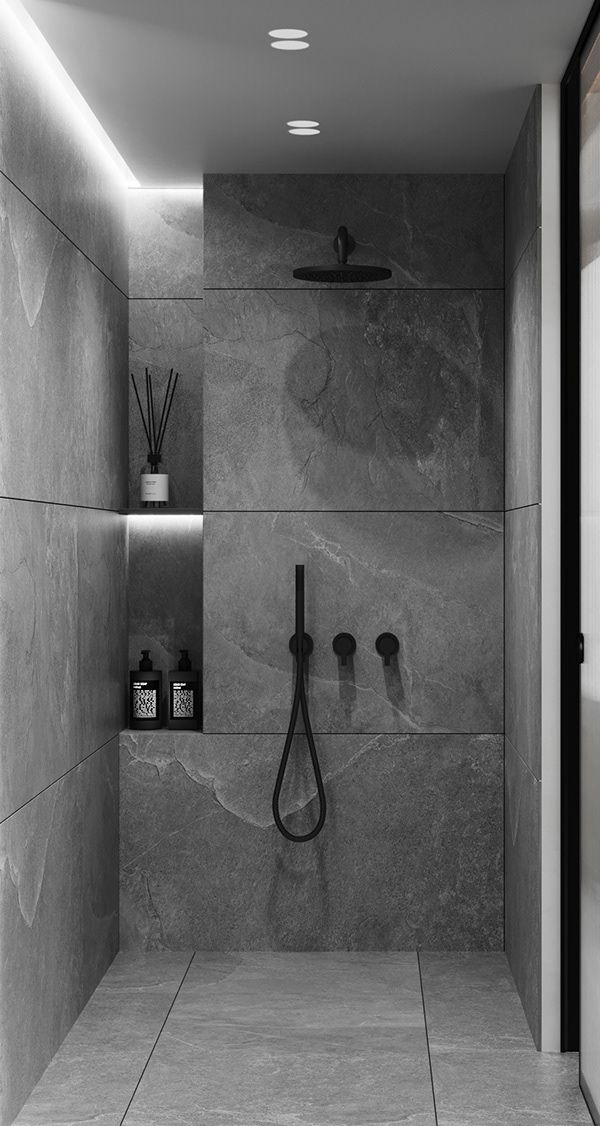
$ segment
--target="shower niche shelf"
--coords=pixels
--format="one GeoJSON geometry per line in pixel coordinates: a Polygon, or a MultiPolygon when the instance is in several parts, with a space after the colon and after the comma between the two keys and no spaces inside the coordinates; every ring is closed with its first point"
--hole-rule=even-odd
{"type": "Polygon", "coordinates": [[[118,510],[121,515],[165,516],[193,516],[202,517],[204,514],[202,510],[197,508],[172,508],[168,507],[161,509],[153,509],[138,507],[134,507],[118,510]]]}
{"type": "MultiPolygon", "coordinates": [[[[137,506],[122,511],[131,518],[126,521],[128,543],[129,669],[137,669],[141,650],[148,649],[155,669],[162,670],[165,685],[168,671],[177,668],[181,648],[189,651],[193,669],[199,669],[199,691],[202,700],[203,532],[203,513],[200,507],[186,508],[146,509],[137,506]]],[[[157,735],[162,730],[178,737],[182,732],[166,728],[154,731],[157,735]]]]}

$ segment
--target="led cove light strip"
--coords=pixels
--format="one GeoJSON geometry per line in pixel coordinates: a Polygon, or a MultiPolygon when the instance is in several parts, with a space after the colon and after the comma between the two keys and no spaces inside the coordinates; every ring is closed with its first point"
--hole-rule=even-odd
{"type": "Polygon", "coordinates": [[[88,136],[102,151],[104,157],[108,159],[119,178],[128,187],[140,187],[139,182],[110,138],[32,18],[19,0],[0,0],[0,9],[10,16],[15,29],[19,34],[23,45],[34,64],[43,66],[56,91],[60,93],[62,100],[78,118],[88,136]]]}

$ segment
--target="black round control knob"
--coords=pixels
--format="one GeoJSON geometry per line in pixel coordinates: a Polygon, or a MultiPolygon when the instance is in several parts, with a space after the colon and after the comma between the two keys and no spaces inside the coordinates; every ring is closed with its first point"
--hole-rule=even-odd
{"type": "Polygon", "coordinates": [[[339,633],[333,640],[332,646],[334,651],[341,659],[342,666],[346,666],[348,657],[352,655],[356,650],[356,642],[353,636],[348,633],[339,633]]]}
{"type": "Polygon", "coordinates": [[[384,658],[384,665],[390,666],[390,659],[398,653],[400,647],[398,639],[394,634],[385,632],[379,635],[376,640],[375,645],[377,653],[384,658]]]}

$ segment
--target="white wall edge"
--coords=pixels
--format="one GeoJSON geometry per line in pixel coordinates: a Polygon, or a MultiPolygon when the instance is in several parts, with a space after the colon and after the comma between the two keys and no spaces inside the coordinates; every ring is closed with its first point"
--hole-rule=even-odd
{"type": "Polygon", "coordinates": [[[560,460],[561,382],[560,359],[560,88],[558,84],[543,84],[541,88],[541,499],[541,879],[541,1049],[548,1052],[560,1052],[561,980],[561,837],[560,794],[561,769],[560,752],[560,460]]]}

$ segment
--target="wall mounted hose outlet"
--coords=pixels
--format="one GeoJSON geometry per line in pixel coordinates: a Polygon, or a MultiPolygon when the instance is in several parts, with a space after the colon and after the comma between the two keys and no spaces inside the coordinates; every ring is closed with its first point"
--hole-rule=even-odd
{"type": "Polygon", "coordinates": [[[348,657],[350,657],[356,652],[356,640],[350,633],[340,633],[333,638],[332,646],[335,654],[340,657],[340,662],[342,666],[347,666],[348,662],[348,657]]]}
{"type": "Polygon", "coordinates": [[[399,650],[399,643],[398,638],[394,634],[386,632],[379,635],[376,640],[375,645],[377,653],[384,658],[384,666],[390,666],[391,658],[397,654],[399,650]]]}

